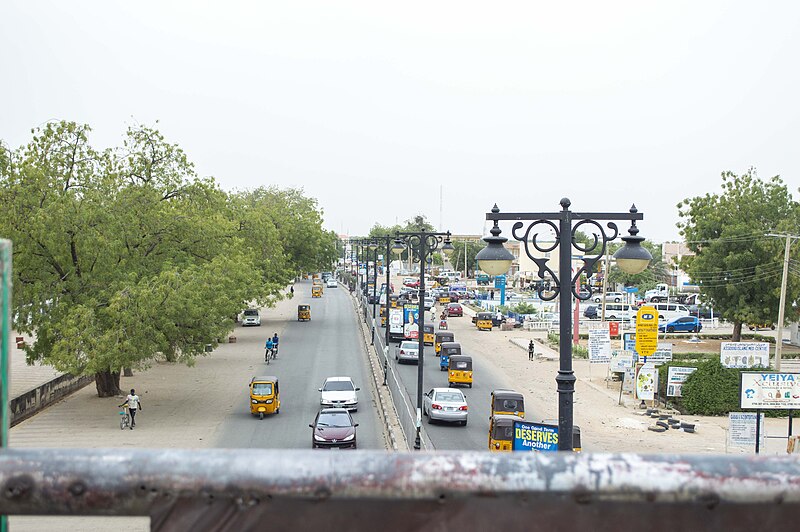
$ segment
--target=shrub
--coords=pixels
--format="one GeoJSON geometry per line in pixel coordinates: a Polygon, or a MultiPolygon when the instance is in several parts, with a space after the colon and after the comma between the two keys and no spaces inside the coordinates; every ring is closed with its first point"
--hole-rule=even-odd
{"type": "Polygon", "coordinates": [[[689,414],[708,415],[723,415],[733,411],[739,411],[739,370],[722,366],[719,359],[713,359],[697,364],[698,370],[688,377],[682,388],[683,399],[682,403],[689,414]]]}
{"type": "Polygon", "coordinates": [[[510,309],[514,312],[518,314],[537,314],[537,309],[532,304],[523,302],[518,304],[510,309]]]}

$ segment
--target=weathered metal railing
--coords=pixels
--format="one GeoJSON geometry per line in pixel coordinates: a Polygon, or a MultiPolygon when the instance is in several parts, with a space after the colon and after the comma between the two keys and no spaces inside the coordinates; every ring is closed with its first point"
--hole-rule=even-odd
{"type": "Polygon", "coordinates": [[[622,530],[795,530],[800,508],[800,463],[793,457],[760,457],[515,453],[461,452],[414,453],[215,450],[8,449],[0,453],[0,512],[13,515],[150,515],[152,530],[248,530],[252,529],[339,530],[622,530]]]}

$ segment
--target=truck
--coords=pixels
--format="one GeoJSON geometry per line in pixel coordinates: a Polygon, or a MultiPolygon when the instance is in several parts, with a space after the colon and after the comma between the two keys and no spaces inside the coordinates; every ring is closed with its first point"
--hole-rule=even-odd
{"type": "Polygon", "coordinates": [[[478,273],[475,278],[478,285],[488,285],[490,281],[489,275],[484,273],[478,273]]]}
{"type": "Polygon", "coordinates": [[[394,307],[389,309],[389,340],[395,342],[401,342],[404,338],[404,311],[403,307],[394,307]]]}
{"type": "Polygon", "coordinates": [[[664,302],[668,301],[670,294],[668,284],[661,283],[656,285],[656,288],[646,291],[644,299],[648,302],[664,302]]]}

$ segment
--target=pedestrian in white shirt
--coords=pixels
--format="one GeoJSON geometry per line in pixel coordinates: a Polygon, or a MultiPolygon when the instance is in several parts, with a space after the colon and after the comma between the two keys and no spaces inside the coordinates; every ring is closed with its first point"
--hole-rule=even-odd
{"type": "Polygon", "coordinates": [[[119,405],[120,407],[127,406],[130,414],[131,420],[131,431],[136,426],[135,418],[137,411],[142,410],[142,405],[139,396],[135,394],[135,389],[131,389],[129,394],[126,398],[126,400],[123,404],[119,405]]]}

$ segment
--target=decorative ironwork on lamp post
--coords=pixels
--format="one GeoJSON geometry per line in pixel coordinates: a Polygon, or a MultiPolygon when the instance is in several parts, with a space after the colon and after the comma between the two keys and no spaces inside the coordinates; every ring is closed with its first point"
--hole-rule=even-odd
{"type": "Polygon", "coordinates": [[[559,202],[563,210],[556,212],[528,213],[501,213],[496,203],[485,219],[494,222],[490,236],[483,238],[487,245],[476,256],[480,269],[490,275],[504,274],[510,267],[514,257],[503,245],[508,239],[502,236],[498,221],[515,221],[512,230],[513,239],[524,243],[525,253],[539,268],[538,275],[541,279],[552,278],[556,286],[552,293],[545,295],[543,285],[536,291],[544,302],[559,298],[559,369],[556,380],[559,397],[558,404],[559,450],[573,450],[573,401],[575,378],[572,366],[572,296],[580,300],[589,300],[592,295],[591,286],[588,294],[581,295],[576,289],[576,282],[584,272],[590,272],[599,259],[603,257],[608,243],[614,240],[619,234],[617,226],[612,220],[632,221],[627,236],[620,237],[626,244],[614,254],[618,267],[627,273],[635,274],[644,270],[652,258],[651,254],[640,245],[644,238],[638,235],[636,221],[644,218],[633,205],[628,213],[579,213],[568,210],[572,202],[565,197],[559,202]],[[555,232],[555,242],[546,244],[538,241],[539,233],[531,231],[538,226],[543,226],[555,232]],[[576,232],[582,229],[592,229],[593,239],[588,245],[575,241],[576,232]],[[583,253],[583,265],[572,275],[572,248],[583,253]],[[549,267],[547,255],[558,248],[558,275],[549,267]],[[543,255],[538,257],[531,253],[530,246],[543,255]],[[522,221],[531,222],[524,231],[519,231],[526,225],[522,221]],[[607,221],[605,229],[600,221],[607,221]]]}
{"type": "Polygon", "coordinates": [[[421,231],[417,232],[399,232],[391,249],[399,256],[406,248],[410,248],[410,255],[415,262],[420,262],[419,300],[418,339],[417,413],[416,424],[416,434],[414,449],[421,450],[421,439],[420,435],[421,423],[424,357],[425,291],[425,267],[432,253],[438,249],[441,243],[441,251],[448,256],[454,249],[450,240],[451,232],[433,232],[421,231]]]}

